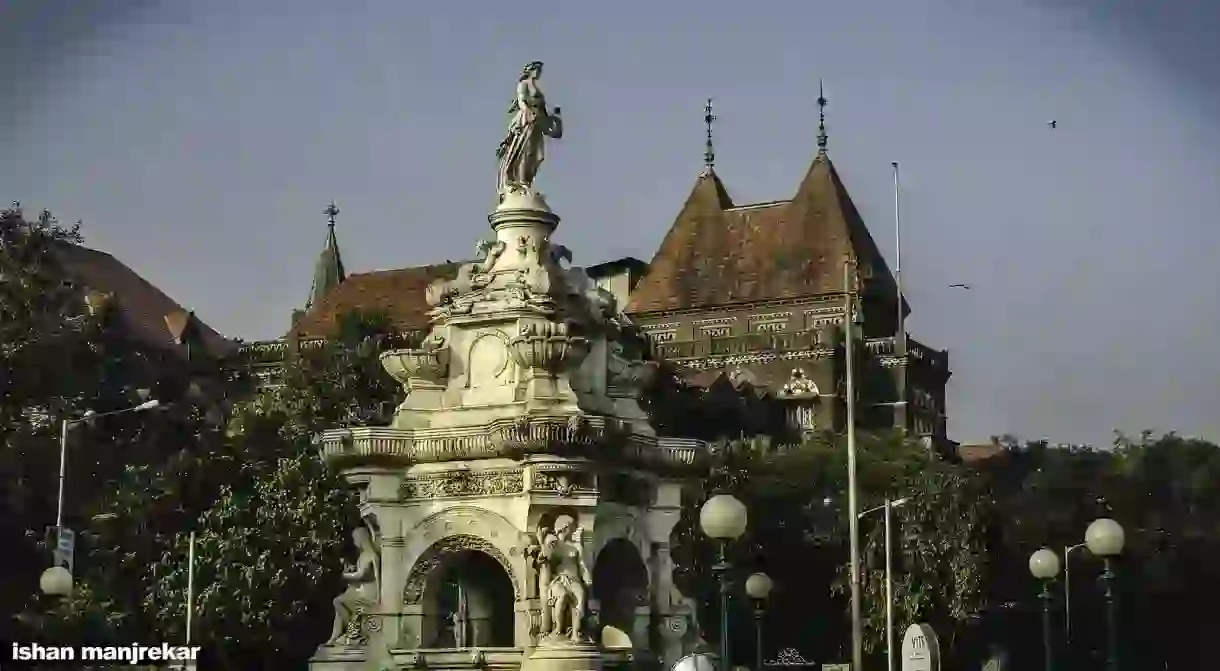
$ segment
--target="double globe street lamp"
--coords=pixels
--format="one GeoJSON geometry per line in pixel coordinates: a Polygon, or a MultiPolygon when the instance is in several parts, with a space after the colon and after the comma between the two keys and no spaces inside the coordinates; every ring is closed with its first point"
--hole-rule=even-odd
{"type": "MultiPolygon", "coordinates": [[[[1121,555],[1125,542],[1125,533],[1120,524],[1111,518],[1096,519],[1086,530],[1084,546],[1095,556],[1101,558],[1104,566],[1101,579],[1106,606],[1107,641],[1107,671],[1118,671],[1117,605],[1114,584],[1116,577],[1112,561],[1121,555]]],[[[1051,622],[1052,599],[1051,584],[1057,578],[1062,566],[1059,556],[1050,548],[1042,548],[1032,554],[1029,560],[1029,568],[1032,575],[1042,583],[1041,589],[1045,668],[1049,671],[1054,670],[1053,633],[1051,622]]],[[[1065,553],[1065,560],[1073,549],[1080,546],[1070,546],[1065,553]]],[[[1069,632],[1071,613],[1065,612],[1069,632]]]]}
{"type": "Polygon", "coordinates": [[[720,668],[725,671],[730,668],[729,629],[729,605],[730,583],[728,573],[731,567],[727,555],[728,544],[740,538],[747,528],[748,516],[746,506],[736,498],[729,494],[715,494],[704,503],[699,513],[699,526],[705,535],[717,542],[718,560],[712,568],[718,582],[720,597],[720,668]]]}

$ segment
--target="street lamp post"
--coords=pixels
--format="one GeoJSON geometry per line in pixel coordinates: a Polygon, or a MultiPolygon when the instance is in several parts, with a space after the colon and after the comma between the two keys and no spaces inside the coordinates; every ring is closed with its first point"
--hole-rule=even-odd
{"type": "Polygon", "coordinates": [[[756,635],[756,666],[755,671],[763,671],[763,621],[767,600],[774,583],[765,573],[759,572],[748,577],[745,583],[745,591],[754,603],[754,612],[756,635]]]}
{"type": "MultiPolygon", "coordinates": [[[[63,526],[66,474],[67,447],[70,430],[76,426],[106,416],[149,410],[160,406],[160,402],[154,399],[146,401],[134,407],[101,413],[87,411],[79,418],[74,420],[64,419],[61,424],[56,523],[56,539],[61,535],[63,526]]],[[[72,574],[65,567],[56,565],[46,569],[40,578],[40,589],[49,596],[67,596],[72,591],[72,574]]]]}
{"type": "Polygon", "coordinates": [[[886,633],[887,671],[894,671],[895,667],[894,642],[893,583],[893,558],[891,525],[892,511],[907,503],[908,498],[901,498],[896,500],[887,499],[883,506],[876,507],[860,513],[860,518],[877,511],[884,511],[885,581],[885,607],[886,633]]]}
{"type": "Polygon", "coordinates": [[[1100,518],[1090,524],[1085,533],[1085,542],[1090,552],[1103,560],[1104,568],[1101,578],[1107,609],[1107,671],[1118,671],[1117,607],[1114,586],[1116,576],[1113,566],[1113,560],[1121,555],[1125,541],[1125,532],[1119,523],[1110,518],[1100,518]]]}
{"type": "Polygon", "coordinates": [[[1051,584],[1060,571],[1060,559],[1050,548],[1042,548],[1032,554],[1029,560],[1029,569],[1032,575],[1041,582],[1042,620],[1046,671],[1054,671],[1053,632],[1051,614],[1052,599],[1051,584]]]}
{"type": "Polygon", "coordinates": [[[1079,549],[1087,548],[1085,543],[1081,543],[1065,547],[1063,558],[1064,588],[1064,614],[1065,642],[1068,647],[1070,654],[1072,639],[1071,604],[1070,558],[1073,552],[1079,549]]]}
{"type": "Polygon", "coordinates": [[[727,549],[729,543],[741,537],[747,528],[748,515],[745,505],[730,494],[717,494],[708,499],[703,505],[700,511],[699,522],[701,530],[718,544],[718,560],[712,569],[717,578],[720,595],[720,642],[721,670],[726,671],[730,668],[729,625],[729,603],[730,583],[728,573],[731,567],[728,558],[727,549]]]}
{"type": "Polygon", "coordinates": [[[854,259],[848,259],[844,266],[844,287],[845,295],[844,318],[844,336],[845,382],[844,387],[846,418],[849,542],[850,564],[850,598],[852,649],[852,671],[863,671],[863,626],[861,609],[860,558],[857,491],[856,436],[856,411],[854,359],[854,321],[856,316],[855,299],[856,283],[854,259]]]}

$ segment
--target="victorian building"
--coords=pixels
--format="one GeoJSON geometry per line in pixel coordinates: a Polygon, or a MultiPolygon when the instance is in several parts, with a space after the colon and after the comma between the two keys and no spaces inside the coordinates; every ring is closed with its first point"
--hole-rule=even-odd
{"type": "MultiPolygon", "coordinates": [[[[585,268],[590,278],[613,295],[653,344],[653,356],[674,363],[689,382],[707,389],[750,394],[787,403],[791,424],[802,431],[840,430],[845,426],[843,324],[850,295],[854,303],[858,426],[865,428],[897,427],[946,445],[945,387],[950,375],[947,353],[900,334],[899,304],[904,316],[910,312],[892,273],[830,158],[823,114],[819,123],[815,156],[793,194],[788,199],[757,203],[736,203],[714,168],[710,102],[707,112],[708,136],[704,167],[650,263],[628,257],[585,268]]],[[[448,263],[348,275],[342,262],[335,227],[336,207],[327,208],[328,226],[325,245],[316,265],[310,296],[303,310],[294,311],[291,328],[281,340],[250,345],[265,383],[274,384],[278,366],[293,349],[322,341],[332,333],[340,315],[355,310],[387,315],[401,331],[423,335],[429,324],[425,291],[437,279],[453,279],[460,264],[448,263]]]]}

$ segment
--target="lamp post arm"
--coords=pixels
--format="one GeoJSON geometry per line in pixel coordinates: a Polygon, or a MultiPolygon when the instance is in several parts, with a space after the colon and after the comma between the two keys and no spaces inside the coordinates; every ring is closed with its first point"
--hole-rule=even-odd
{"type": "Polygon", "coordinates": [[[88,412],[75,419],[63,419],[61,422],[57,504],[56,523],[56,534],[63,528],[64,505],[66,476],[66,463],[68,439],[70,430],[77,425],[88,422],[96,418],[126,413],[143,411],[161,407],[158,400],[150,400],[135,406],[127,408],[99,413],[88,412]]]}

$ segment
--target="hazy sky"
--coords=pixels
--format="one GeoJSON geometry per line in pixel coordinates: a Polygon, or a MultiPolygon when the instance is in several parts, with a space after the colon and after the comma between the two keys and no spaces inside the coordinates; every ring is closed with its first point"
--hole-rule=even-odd
{"type": "Polygon", "coordinates": [[[229,0],[88,2],[0,0],[0,82],[7,100],[0,114],[0,198],[54,211],[63,221],[84,220],[88,245],[113,253],[227,335],[251,339],[279,336],[308,294],[312,265],[326,234],[323,209],[333,197],[341,207],[339,236],[349,272],[469,258],[494,200],[494,157],[516,76],[526,61],[544,60],[547,97],[564,109],[567,136],[551,150],[539,183],[564,221],[558,234],[584,265],[626,255],[650,259],[701,169],[704,98],[716,98],[718,170],[737,203],[790,198],[815,152],[817,81],[826,80],[831,154],[881,248],[894,248],[890,161],[903,165],[904,272],[914,338],[951,351],[950,434],[968,441],[1006,432],[1061,441],[1108,442],[1112,428],[1172,430],[1220,439],[1220,125],[1220,47],[1211,46],[1220,2],[899,0],[706,2],[465,2],[229,0]]]}

